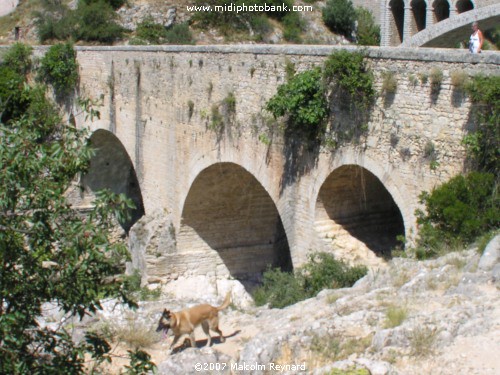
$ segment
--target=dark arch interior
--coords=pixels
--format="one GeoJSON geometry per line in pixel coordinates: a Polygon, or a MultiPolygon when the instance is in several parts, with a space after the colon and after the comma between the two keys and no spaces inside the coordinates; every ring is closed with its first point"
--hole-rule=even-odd
{"type": "Polygon", "coordinates": [[[129,214],[130,218],[120,224],[127,233],[133,225],[138,219],[144,215],[144,209],[142,197],[138,180],[132,163],[125,149],[117,137],[110,132],[105,130],[97,130],[91,137],[91,144],[95,151],[95,155],[91,159],[89,172],[82,177],[82,183],[84,190],[84,194],[93,194],[98,191],[104,189],[108,189],[117,194],[123,194],[133,201],[136,208],[130,210],[129,214]]]}
{"type": "Polygon", "coordinates": [[[405,234],[403,219],[399,209],[390,194],[377,177],[365,169],[355,165],[345,165],[332,172],[321,187],[316,204],[316,227],[318,231],[329,231],[331,235],[335,236],[335,231],[341,228],[346,231],[353,237],[362,242],[377,255],[386,258],[391,257],[391,252],[399,243],[395,237],[405,234]]]}
{"type": "Polygon", "coordinates": [[[434,8],[435,16],[437,22],[441,21],[450,17],[450,6],[447,0],[436,0],[433,4],[434,8]]]}
{"type": "Polygon", "coordinates": [[[474,5],[473,5],[472,1],[468,0],[461,0],[456,3],[457,12],[460,13],[461,13],[474,9],[474,5]]]}
{"type": "Polygon", "coordinates": [[[282,222],[274,202],[262,186],[251,174],[241,167],[232,163],[219,163],[204,170],[197,176],[190,189],[183,208],[181,228],[178,240],[178,247],[181,252],[188,246],[191,251],[196,248],[206,251],[215,250],[233,277],[238,280],[250,291],[261,282],[262,274],[269,266],[280,268],[285,271],[292,271],[292,265],[288,243],[282,222]]]}
{"type": "Polygon", "coordinates": [[[398,39],[399,37],[398,42],[401,43],[403,42],[404,20],[404,4],[403,0],[392,0],[389,5],[390,6],[393,17],[393,21],[395,25],[397,33],[398,39]]]}
{"type": "Polygon", "coordinates": [[[416,31],[420,31],[426,28],[426,12],[427,8],[426,4],[424,0],[413,0],[411,4],[416,27],[416,31]]]}

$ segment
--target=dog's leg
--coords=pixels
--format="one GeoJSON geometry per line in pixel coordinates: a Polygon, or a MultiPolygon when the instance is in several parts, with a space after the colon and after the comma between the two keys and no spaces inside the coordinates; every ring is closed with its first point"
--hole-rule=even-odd
{"type": "Polygon", "coordinates": [[[175,335],[175,336],[170,347],[171,353],[173,350],[174,345],[175,345],[182,335],[175,335]]]}
{"type": "Polygon", "coordinates": [[[202,324],[202,326],[203,330],[207,337],[207,346],[211,346],[212,342],[211,341],[211,337],[209,327],[209,323],[207,321],[203,321],[202,324]]]}
{"type": "Polygon", "coordinates": [[[196,343],[194,334],[194,330],[193,332],[191,332],[189,336],[191,345],[191,347],[196,347],[196,343]]]}
{"type": "Polygon", "coordinates": [[[218,326],[219,322],[217,318],[216,318],[211,321],[210,327],[213,331],[218,333],[220,336],[220,340],[222,343],[225,342],[225,339],[222,332],[219,328],[218,326]]]}

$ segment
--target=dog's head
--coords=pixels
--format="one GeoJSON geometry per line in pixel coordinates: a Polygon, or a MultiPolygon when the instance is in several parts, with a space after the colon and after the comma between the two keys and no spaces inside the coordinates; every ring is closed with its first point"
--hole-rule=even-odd
{"type": "Polygon", "coordinates": [[[164,334],[167,334],[168,331],[171,327],[170,321],[172,314],[169,310],[165,309],[164,310],[160,318],[156,332],[164,331],[164,334]]]}

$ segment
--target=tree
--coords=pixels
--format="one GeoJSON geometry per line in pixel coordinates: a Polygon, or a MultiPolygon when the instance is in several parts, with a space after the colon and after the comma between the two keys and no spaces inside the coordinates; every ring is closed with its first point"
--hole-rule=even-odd
{"type": "Polygon", "coordinates": [[[30,66],[30,62],[22,59],[24,67],[12,63],[18,55],[27,56],[26,47],[16,44],[7,54],[0,70],[16,80],[10,81],[0,80],[0,134],[2,139],[0,149],[0,374],[83,373],[86,353],[98,361],[105,359],[110,347],[106,340],[89,333],[81,343],[75,343],[62,323],[56,328],[45,327],[39,323],[43,304],[51,301],[69,316],[83,317],[98,310],[102,298],[121,295],[124,301],[134,305],[127,297],[120,283],[113,281],[116,275],[122,273],[128,254],[124,245],[110,242],[109,236],[114,220],[124,215],[131,202],[123,196],[104,191],[99,194],[94,207],[88,215],[82,216],[66,200],[65,195],[76,174],[87,172],[92,151],[86,132],[62,121],[57,108],[47,97],[45,86],[33,84],[28,80],[25,67],[30,66]]]}
{"type": "Polygon", "coordinates": [[[349,39],[353,38],[353,33],[355,28],[356,12],[352,3],[350,0],[328,0],[322,11],[322,16],[324,24],[333,32],[342,35],[349,39]]]}

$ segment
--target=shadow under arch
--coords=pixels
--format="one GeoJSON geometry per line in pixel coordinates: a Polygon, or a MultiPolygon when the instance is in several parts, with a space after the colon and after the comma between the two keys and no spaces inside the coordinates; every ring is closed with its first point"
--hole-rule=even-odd
{"type": "Polygon", "coordinates": [[[88,173],[82,176],[81,183],[83,190],[84,200],[87,201],[94,198],[96,192],[103,189],[108,189],[117,194],[123,194],[134,202],[135,208],[130,210],[129,220],[119,223],[127,233],[130,229],[145,213],[140,187],[133,164],[125,148],[119,139],[112,133],[106,130],[100,129],[94,132],[90,138],[91,145],[95,152],[90,162],[90,167],[88,173]]]}
{"type": "MultiPolygon", "coordinates": [[[[242,167],[231,162],[220,162],[207,167],[199,173],[191,185],[183,207],[179,233],[177,240],[177,248],[179,252],[191,252],[205,259],[203,254],[215,253],[232,277],[240,281],[249,292],[261,282],[262,273],[270,266],[280,268],[285,272],[293,269],[287,237],[279,213],[272,198],[254,176],[242,167]]],[[[211,264],[207,267],[217,267],[221,264],[211,264]]]]}
{"type": "Polygon", "coordinates": [[[322,238],[335,238],[346,233],[350,236],[363,243],[378,256],[385,258],[391,258],[391,250],[401,243],[396,238],[405,235],[404,221],[400,210],[389,192],[375,175],[361,166],[350,164],[337,168],[329,175],[320,188],[316,202],[315,217],[315,228],[322,238]]]}

